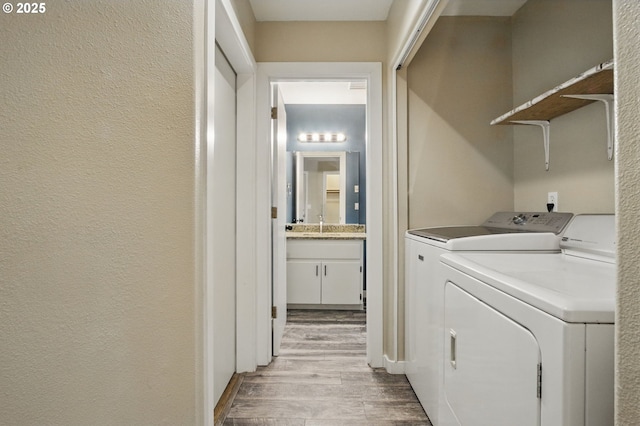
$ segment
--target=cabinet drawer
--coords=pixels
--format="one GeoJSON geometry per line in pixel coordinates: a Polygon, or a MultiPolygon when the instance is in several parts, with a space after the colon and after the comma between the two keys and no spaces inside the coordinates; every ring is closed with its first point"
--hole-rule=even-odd
{"type": "Polygon", "coordinates": [[[360,259],[362,250],[362,241],[356,240],[326,241],[328,240],[297,240],[295,241],[287,241],[287,259],[360,259]]]}

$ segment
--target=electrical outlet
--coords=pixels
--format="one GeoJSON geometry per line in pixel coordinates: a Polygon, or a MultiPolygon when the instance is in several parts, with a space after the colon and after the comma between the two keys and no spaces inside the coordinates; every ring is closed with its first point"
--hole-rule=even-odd
{"type": "Polygon", "coordinates": [[[547,203],[549,204],[553,204],[553,208],[552,211],[557,213],[558,209],[558,192],[548,192],[548,196],[547,203]]]}

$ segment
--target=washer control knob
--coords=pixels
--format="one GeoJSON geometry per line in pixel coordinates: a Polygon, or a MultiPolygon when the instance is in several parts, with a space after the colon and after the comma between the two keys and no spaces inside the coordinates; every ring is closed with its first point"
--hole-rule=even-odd
{"type": "Polygon", "coordinates": [[[513,223],[517,225],[520,225],[525,223],[526,221],[526,216],[523,214],[519,214],[515,216],[514,216],[512,220],[513,223]]]}

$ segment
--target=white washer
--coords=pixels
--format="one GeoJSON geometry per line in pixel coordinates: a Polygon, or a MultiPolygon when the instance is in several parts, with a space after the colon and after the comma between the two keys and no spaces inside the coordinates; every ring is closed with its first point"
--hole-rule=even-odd
{"type": "Polygon", "coordinates": [[[480,425],[605,426],[614,424],[614,329],[616,276],[615,269],[615,219],[613,215],[578,215],[569,224],[561,240],[561,253],[553,254],[473,253],[457,254],[451,253],[442,255],[440,269],[445,287],[444,350],[444,398],[446,403],[440,414],[441,424],[480,425]]]}
{"type": "Polygon", "coordinates": [[[409,230],[405,237],[406,250],[405,321],[405,372],[415,392],[434,426],[439,426],[440,405],[445,403],[443,399],[443,370],[444,350],[442,337],[444,328],[444,283],[435,276],[440,256],[448,252],[504,251],[515,252],[559,252],[559,235],[573,215],[569,213],[531,213],[497,212],[480,226],[457,226],[409,230]]]}

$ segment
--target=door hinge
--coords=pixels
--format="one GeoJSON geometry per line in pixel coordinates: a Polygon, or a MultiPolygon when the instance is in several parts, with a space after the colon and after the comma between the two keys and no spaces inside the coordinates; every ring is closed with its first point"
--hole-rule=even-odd
{"type": "Polygon", "coordinates": [[[277,119],[278,117],[278,111],[277,107],[272,107],[271,110],[271,119],[277,119]]]}
{"type": "Polygon", "coordinates": [[[276,219],[278,217],[277,214],[277,209],[278,211],[277,207],[271,207],[271,217],[272,219],[276,219]]]}
{"type": "Polygon", "coordinates": [[[537,398],[541,400],[542,388],[542,364],[538,362],[537,367],[537,398]]]}
{"type": "Polygon", "coordinates": [[[271,311],[271,317],[272,319],[276,319],[277,317],[277,306],[272,306],[271,311]]]}

